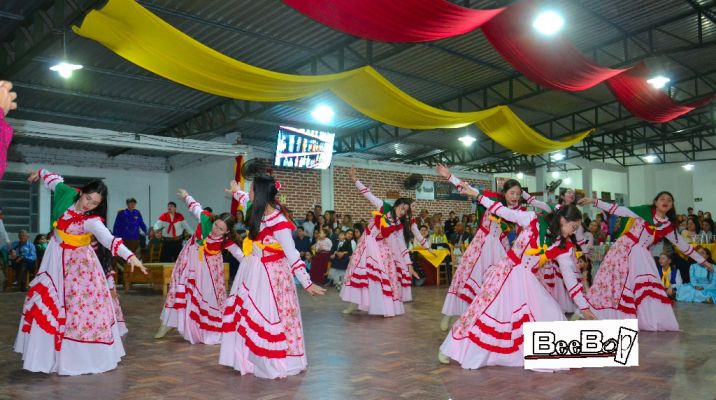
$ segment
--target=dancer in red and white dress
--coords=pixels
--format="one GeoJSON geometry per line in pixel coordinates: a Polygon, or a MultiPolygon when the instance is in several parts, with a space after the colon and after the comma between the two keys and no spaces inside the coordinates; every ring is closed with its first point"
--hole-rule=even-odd
{"type": "MultiPolygon", "coordinates": [[[[581,212],[573,205],[563,207],[544,218],[537,216],[534,212],[513,210],[478,194],[476,190],[465,186],[464,193],[477,197],[480,203],[492,213],[519,225],[522,229],[505,258],[490,268],[481,288],[467,310],[453,325],[440,349],[439,360],[443,363],[449,363],[449,358],[458,361],[464,369],[474,369],[491,365],[512,366],[524,366],[522,346],[523,342],[522,324],[532,321],[561,321],[566,319],[560,307],[531,271],[533,266],[550,259],[556,261],[561,268],[573,268],[574,258],[574,246],[571,237],[581,222],[581,212]]],[[[594,318],[583,295],[581,284],[569,273],[565,276],[575,300],[580,305],[586,318],[594,318]]]]}
{"type": "Polygon", "coordinates": [[[581,199],[579,203],[583,205],[591,204],[613,215],[630,218],[624,233],[610,248],[604,258],[589,290],[588,299],[596,315],[601,319],[619,319],[638,318],[639,330],[658,331],[678,331],[679,327],[672,308],[671,302],[666,293],[650,249],[653,244],[664,238],[668,240],[683,253],[713,272],[713,265],[696,252],[692,246],[676,233],[674,223],[676,215],[674,209],[674,199],[670,192],[663,191],[658,194],[651,205],[632,207],[624,207],[594,199],[581,199]]]}
{"type": "Polygon", "coordinates": [[[191,213],[200,221],[194,233],[179,255],[174,267],[164,308],[160,317],[162,324],[154,338],[161,338],[172,328],[176,328],[183,337],[191,343],[217,344],[221,342],[222,324],[226,295],[222,250],[226,250],[240,262],[243,257],[241,250],[230,238],[234,223],[233,217],[227,212],[217,216],[203,210],[202,206],[182,188],[177,193],[186,203],[191,213]]]}
{"type": "Polygon", "coordinates": [[[249,193],[241,192],[236,182],[232,182],[229,190],[240,204],[245,205],[251,201],[247,211],[247,225],[249,233],[243,243],[244,257],[234,280],[224,315],[219,363],[234,368],[242,374],[252,374],[261,378],[281,378],[297,374],[307,368],[303,331],[299,303],[292,275],[296,277],[311,296],[325,294],[325,289],[313,284],[292,238],[292,232],[295,228],[285,215],[285,211],[276,200],[279,187],[278,182],[271,176],[256,176],[253,181],[249,193]]]}
{"type": "MultiPolygon", "coordinates": [[[[396,258],[396,253],[398,246],[394,241],[392,246],[389,238],[397,232],[402,235],[403,226],[401,221],[408,213],[410,206],[408,199],[399,199],[392,205],[376,197],[357,179],[355,169],[351,168],[349,172],[349,176],[363,196],[378,210],[373,212],[374,216],[369,223],[355,250],[352,255],[344,277],[344,283],[340,295],[342,300],[351,303],[342,313],[349,314],[356,310],[365,311],[372,315],[379,315],[390,317],[404,314],[403,302],[402,265],[396,258]]],[[[397,256],[402,257],[401,253],[397,251],[397,256]]]]}
{"type": "MultiPolygon", "coordinates": [[[[451,317],[462,315],[473,301],[481,286],[487,269],[504,258],[510,246],[507,236],[509,229],[508,225],[499,217],[486,210],[481,217],[478,230],[465,251],[451,283],[442,310],[441,330],[446,331],[449,327],[451,317]]],[[[519,203],[522,189],[518,181],[510,179],[502,187],[506,206],[511,209],[526,211],[519,203]]],[[[450,173],[449,169],[440,163],[437,167],[438,173],[459,188],[463,186],[463,182],[450,173]]],[[[493,200],[503,196],[496,194],[490,194],[493,200]]]]}
{"type": "MultiPolygon", "coordinates": [[[[398,262],[399,268],[398,272],[401,288],[402,286],[402,299],[403,303],[412,301],[412,278],[420,279],[413,267],[407,243],[411,240],[410,234],[420,246],[432,252],[430,244],[421,234],[415,218],[406,218],[401,220],[395,230],[389,236],[388,243],[393,253],[394,259],[398,262]],[[408,230],[404,227],[409,224],[408,230]]],[[[410,215],[412,215],[413,207],[417,204],[411,199],[404,199],[403,201],[409,200],[410,215]]]]}
{"type": "MultiPolygon", "coordinates": [[[[572,313],[577,312],[578,308],[570,296],[565,283],[562,271],[557,264],[553,262],[549,262],[542,267],[534,269],[534,271],[548,290],[560,305],[565,313],[572,313]]],[[[566,205],[574,204],[576,199],[576,195],[573,189],[568,189],[560,196],[559,203],[555,204],[548,204],[538,200],[533,196],[523,191],[523,197],[527,202],[535,208],[543,211],[549,213],[566,205]]],[[[581,223],[575,234],[580,253],[589,253],[591,249],[592,244],[585,236],[585,230],[581,223]]],[[[578,270],[568,271],[579,277],[578,270]]]]}
{"type": "Polygon", "coordinates": [[[61,375],[74,375],[103,372],[114,369],[125,354],[107,280],[101,265],[91,245],[93,235],[100,244],[111,250],[112,255],[121,257],[127,261],[131,269],[138,267],[146,274],[146,270],[136,256],[122,244],[122,239],[113,237],[104,224],[102,215],[106,215],[107,199],[107,187],[100,181],[90,182],[80,190],[65,185],[61,176],[43,169],[30,175],[27,181],[34,182],[41,178],[47,188],[54,192],[52,213],[53,233],[36,276],[30,284],[23,309],[22,317],[14,349],[23,354],[23,368],[34,372],[57,373],[61,375]]]}

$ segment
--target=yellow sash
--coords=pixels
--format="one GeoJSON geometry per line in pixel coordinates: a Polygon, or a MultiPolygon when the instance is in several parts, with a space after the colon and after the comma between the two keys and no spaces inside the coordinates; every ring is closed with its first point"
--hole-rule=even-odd
{"type": "Polygon", "coordinates": [[[545,244],[544,243],[542,247],[530,248],[525,251],[525,254],[530,255],[540,255],[538,266],[541,267],[548,261],[547,255],[546,253],[548,248],[549,247],[545,244]]]}
{"type": "Polygon", "coordinates": [[[389,225],[386,218],[384,214],[379,211],[374,211],[376,210],[372,211],[371,210],[371,214],[375,216],[380,216],[380,226],[377,228],[385,228],[389,226],[389,225]]]}
{"type": "MultiPolygon", "coordinates": [[[[489,219],[495,222],[495,223],[502,228],[502,223],[504,222],[502,218],[494,216],[495,215],[490,214],[489,219]]],[[[505,223],[505,228],[503,232],[509,232],[510,230],[509,224],[505,223]]]]}
{"type": "Polygon", "coordinates": [[[80,235],[70,234],[59,229],[57,229],[57,224],[56,220],[53,224],[53,228],[55,228],[55,231],[62,241],[67,244],[74,247],[82,247],[91,245],[92,234],[89,233],[80,235]]]}
{"type": "Polygon", "coordinates": [[[203,258],[205,253],[209,255],[215,255],[220,253],[220,251],[214,251],[208,248],[206,241],[204,241],[204,242],[199,248],[198,256],[200,261],[203,258]]]}
{"type": "Polygon", "coordinates": [[[664,286],[665,289],[668,289],[670,286],[670,278],[671,266],[669,266],[669,268],[665,270],[663,268],[662,271],[662,282],[664,286]]]}
{"type": "Polygon", "coordinates": [[[264,244],[259,241],[254,241],[248,238],[248,235],[244,240],[242,244],[242,250],[245,256],[250,256],[253,251],[253,245],[256,244],[259,248],[263,249],[268,248],[276,250],[282,250],[280,243],[264,244]]]}

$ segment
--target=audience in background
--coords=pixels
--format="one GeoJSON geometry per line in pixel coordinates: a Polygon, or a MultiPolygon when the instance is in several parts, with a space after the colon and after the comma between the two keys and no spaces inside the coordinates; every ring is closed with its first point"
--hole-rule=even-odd
{"type": "Polygon", "coordinates": [[[310,237],[311,239],[316,228],[317,221],[314,212],[308,211],[305,216],[304,220],[301,225],[305,232],[306,236],[310,237]]]}
{"type": "Polygon", "coordinates": [[[347,233],[341,231],[338,235],[338,239],[331,249],[331,265],[328,277],[331,282],[340,290],[350,257],[353,251],[350,241],[346,237],[347,233]]]}
{"type": "Polygon", "coordinates": [[[698,217],[694,216],[688,216],[686,224],[686,229],[681,232],[682,236],[690,242],[697,242],[701,231],[700,221],[699,223],[698,217]]]}
{"type": "Polygon", "coordinates": [[[29,235],[26,230],[21,230],[18,234],[18,241],[13,242],[10,247],[9,257],[10,265],[15,270],[15,278],[18,283],[20,291],[26,291],[29,277],[30,275],[34,274],[35,267],[35,263],[37,259],[37,255],[35,247],[33,243],[29,241],[29,235]]]}

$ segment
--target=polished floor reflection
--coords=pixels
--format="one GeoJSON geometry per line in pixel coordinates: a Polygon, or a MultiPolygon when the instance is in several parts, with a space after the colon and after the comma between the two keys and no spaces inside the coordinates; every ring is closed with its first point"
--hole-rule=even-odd
{"type": "Polygon", "coordinates": [[[163,299],[154,292],[140,287],[121,298],[130,333],[125,341],[127,355],[116,370],[98,375],[63,377],[28,372],[21,369],[20,355],[11,352],[23,299],[21,293],[0,293],[0,399],[202,399],[473,399],[477,398],[540,399],[714,399],[716,395],[716,305],[680,304],[675,309],[683,331],[678,333],[640,333],[640,367],[575,370],[557,373],[536,373],[517,368],[492,367],[479,370],[463,370],[456,364],[445,366],[436,361],[437,348],[446,335],[439,330],[440,312],[445,289],[419,288],[414,291],[415,301],[406,307],[407,315],[386,319],[364,315],[343,315],[340,311],[344,306],[333,289],[324,298],[313,298],[300,294],[310,370],[298,376],[272,381],[241,375],[227,367],[218,366],[218,346],[190,345],[174,332],[159,342],[152,337],[157,328],[163,299]]]}

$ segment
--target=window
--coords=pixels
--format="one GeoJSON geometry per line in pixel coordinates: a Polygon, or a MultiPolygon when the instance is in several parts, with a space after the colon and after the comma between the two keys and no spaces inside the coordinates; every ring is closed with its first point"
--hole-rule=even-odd
{"type": "Polygon", "coordinates": [[[16,233],[22,229],[32,232],[37,232],[39,227],[39,185],[35,184],[29,184],[27,181],[27,175],[23,174],[6,172],[0,184],[0,205],[3,209],[4,215],[4,224],[13,241],[12,234],[16,233]]]}

